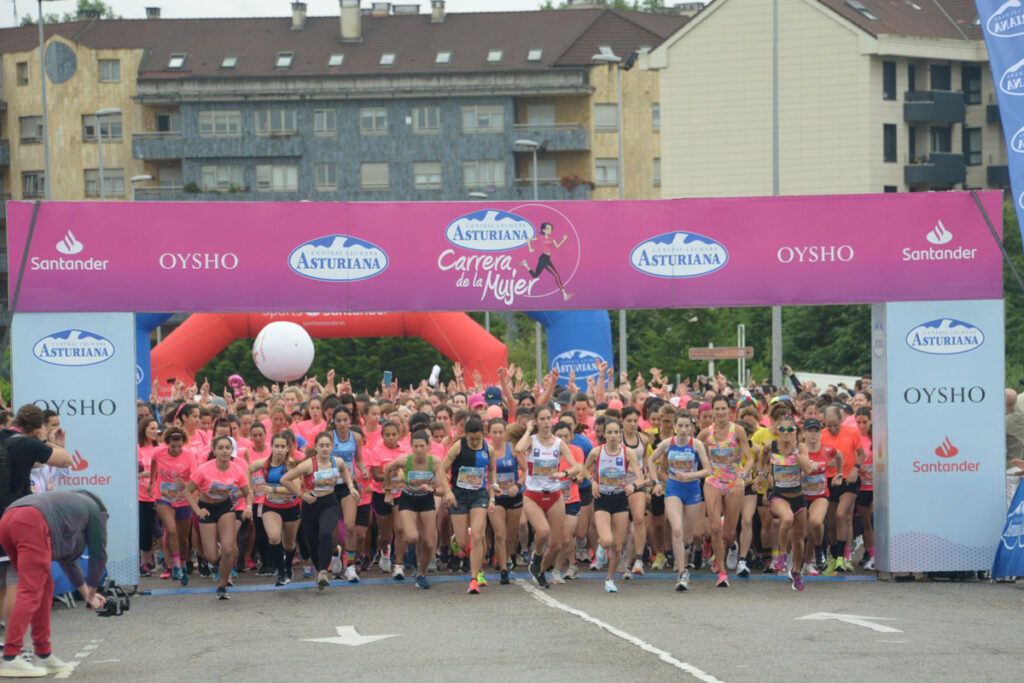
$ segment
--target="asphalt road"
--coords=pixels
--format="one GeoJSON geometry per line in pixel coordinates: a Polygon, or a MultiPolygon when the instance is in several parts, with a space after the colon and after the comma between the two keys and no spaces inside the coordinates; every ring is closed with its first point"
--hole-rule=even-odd
{"type": "Polygon", "coordinates": [[[336,582],[320,593],[307,581],[276,590],[244,575],[229,601],[216,601],[211,581],[195,578],[184,593],[166,581],[148,578],[142,587],[158,594],[134,597],[130,612],[119,618],[99,618],[81,608],[53,612],[53,651],[78,665],[66,678],[85,681],[246,680],[391,680],[428,681],[529,679],[534,674],[555,680],[625,681],[660,676],[681,680],[740,681],[824,680],[828,677],[875,681],[1017,681],[1024,677],[1024,585],[934,582],[897,583],[868,580],[810,580],[802,594],[791,590],[788,581],[767,577],[733,581],[729,589],[715,589],[709,575],[696,575],[688,593],[675,593],[668,575],[618,583],[620,593],[607,595],[596,575],[543,591],[524,580],[500,587],[495,576],[480,596],[467,596],[465,576],[437,576],[430,591],[416,590],[408,580],[400,586],[372,571],[359,586],[336,582]],[[800,619],[817,614],[871,617],[866,625],[829,618],[800,619]],[[355,637],[392,636],[358,645],[342,644],[355,637]],[[340,626],[343,642],[307,640],[339,638],[340,626]]]}

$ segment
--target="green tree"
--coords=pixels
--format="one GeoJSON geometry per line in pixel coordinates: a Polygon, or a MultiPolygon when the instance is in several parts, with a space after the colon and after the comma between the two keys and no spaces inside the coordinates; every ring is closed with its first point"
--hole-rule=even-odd
{"type": "MultiPolygon", "coordinates": [[[[78,0],[77,6],[73,12],[65,12],[62,16],[55,13],[45,13],[43,19],[45,24],[77,21],[84,13],[92,11],[99,12],[99,19],[122,19],[121,15],[117,14],[111,6],[101,0],[78,0]]],[[[21,26],[35,25],[37,17],[26,13],[21,20],[21,26]]]]}

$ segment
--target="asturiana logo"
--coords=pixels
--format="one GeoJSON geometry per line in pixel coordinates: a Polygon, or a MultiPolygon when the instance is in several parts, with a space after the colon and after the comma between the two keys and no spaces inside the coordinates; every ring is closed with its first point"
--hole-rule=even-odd
{"type": "Polygon", "coordinates": [[[1012,138],[1010,142],[1010,148],[1015,152],[1024,154],[1024,127],[1021,127],[1012,138]]]}
{"type": "Polygon", "coordinates": [[[344,235],[337,234],[323,237],[301,244],[290,253],[288,260],[289,267],[298,275],[311,279],[332,282],[348,282],[369,279],[387,270],[389,259],[383,249],[367,241],[344,235]]]}
{"type": "Polygon", "coordinates": [[[1009,0],[999,7],[989,18],[986,24],[989,34],[998,37],[1010,37],[1024,34],[1024,9],[1020,0],[1009,0]]]}
{"type": "Polygon", "coordinates": [[[59,253],[66,255],[74,255],[79,253],[84,249],[84,245],[76,239],[70,229],[66,233],[65,237],[56,244],[56,248],[59,253]]]}
{"type": "Polygon", "coordinates": [[[604,359],[598,354],[589,350],[579,349],[570,349],[556,356],[552,361],[552,368],[558,370],[561,376],[566,377],[574,370],[577,377],[583,376],[596,375],[598,371],[597,363],[604,359]]]}
{"type": "Polygon", "coordinates": [[[629,258],[632,266],[639,271],[652,276],[667,278],[686,278],[702,276],[715,272],[726,265],[729,257],[728,252],[724,246],[715,240],[698,234],[681,231],[677,231],[650,238],[638,244],[632,251],[629,258]]]}
{"type": "Polygon", "coordinates": [[[448,241],[455,246],[472,251],[497,252],[513,250],[524,246],[536,237],[536,232],[532,224],[524,218],[512,213],[494,209],[486,209],[459,217],[447,226],[445,234],[448,241]]]}
{"type": "Polygon", "coordinates": [[[1000,90],[1009,95],[1018,96],[1024,95],[1024,59],[1021,59],[1006,70],[1001,77],[999,83],[1000,90]]]}
{"type": "Polygon", "coordinates": [[[115,354],[115,347],[109,340],[98,334],[76,329],[71,329],[51,334],[37,341],[33,347],[33,355],[40,360],[53,365],[76,367],[98,364],[110,359],[115,354]]]}
{"type": "Polygon", "coordinates": [[[946,244],[952,240],[953,235],[950,231],[946,229],[941,220],[939,220],[934,229],[929,232],[926,237],[927,241],[935,245],[942,245],[946,244]]]}
{"type": "Polygon", "coordinates": [[[911,349],[924,353],[936,355],[953,355],[971,351],[981,346],[984,342],[985,336],[981,329],[969,323],[953,319],[944,318],[923,323],[911,329],[906,336],[906,343],[911,349]]]}

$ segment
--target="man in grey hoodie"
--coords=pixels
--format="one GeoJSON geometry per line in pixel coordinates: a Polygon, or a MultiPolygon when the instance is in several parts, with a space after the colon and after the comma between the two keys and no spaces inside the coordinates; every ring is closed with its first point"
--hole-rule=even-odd
{"type": "Polygon", "coordinates": [[[94,493],[84,490],[39,493],[19,499],[8,508],[0,521],[0,540],[19,576],[16,600],[7,628],[2,660],[0,660],[0,677],[38,677],[73,668],[52,654],[50,639],[50,617],[54,589],[50,563],[55,560],[92,610],[105,605],[105,598],[96,590],[101,584],[107,559],[106,548],[108,513],[100,498],[94,493]],[[36,661],[19,656],[30,624],[36,661]],[[89,553],[88,577],[84,577],[77,560],[87,548],[89,553]]]}

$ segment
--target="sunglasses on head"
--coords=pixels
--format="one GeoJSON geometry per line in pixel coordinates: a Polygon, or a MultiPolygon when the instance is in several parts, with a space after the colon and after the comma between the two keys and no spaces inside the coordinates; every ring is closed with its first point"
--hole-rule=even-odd
{"type": "Polygon", "coordinates": [[[795,432],[797,428],[794,426],[789,426],[787,427],[781,426],[777,428],[780,433],[788,433],[795,432]]]}

